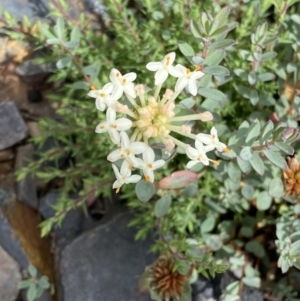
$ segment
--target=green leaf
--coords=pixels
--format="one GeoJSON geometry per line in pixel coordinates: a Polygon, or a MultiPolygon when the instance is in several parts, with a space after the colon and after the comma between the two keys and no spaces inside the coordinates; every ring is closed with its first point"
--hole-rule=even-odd
{"type": "Polygon", "coordinates": [[[29,288],[27,292],[27,297],[28,301],[34,301],[36,299],[37,293],[37,289],[35,283],[32,283],[32,284],[29,288]]]}
{"type": "Polygon", "coordinates": [[[46,42],[48,45],[59,44],[60,42],[60,40],[56,38],[49,38],[51,39],[47,39],[46,42]]]}
{"type": "Polygon", "coordinates": [[[248,129],[248,131],[246,139],[246,143],[252,144],[256,139],[258,136],[260,132],[260,124],[258,120],[257,119],[253,121],[253,122],[248,129]]]}
{"type": "Polygon", "coordinates": [[[202,235],[205,233],[209,233],[210,232],[214,229],[216,221],[215,217],[213,216],[215,215],[211,215],[209,216],[201,223],[200,228],[202,235]]]}
{"type": "Polygon", "coordinates": [[[194,37],[200,39],[202,38],[201,33],[201,32],[197,23],[193,20],[192,20],[190,24],[191,30],[192,33],[194,37]]]}
{"type": "Polygon", "coordinates": [[[252,253],[256,256],[260,258],[264,257],[265,253],[265,249],[264,248],[261,244],[261,243],[255,240],[253,240],[248,242],[247,242],[245,247],[247,251],[248,251],[252,253]]]}
{"type": "Polygon", "coordinates": [[[275,178],[271,180],[269,184],[269,190],[268,188],[269,195],[275,198],[279,198],[283,197],[285,192],[284,191],[284,187],[281,179],[279,178],[275,178]]]}
{"type": "Polygon", "coordinates": [[[198,90],[198,94],[199,94],[204,97],[210,99],[220,101],[225,101],[227,96],[220,91],[215,89],[207,88],[201,88],[199,89],[198,90]]]}
{"type": "Polygon", "coordinates": [[[274,145],[278,148],[284,152],[289,155],[293,155],[294,153],[294,148],[291,146],[285,143],[281,142],[275,142],[274,145]]]}
{"type": "Polygon", "coordinates": [[[274,127],[274,123],[270,120],[266,123],[265,124],[262,129],[260,138],[262,143],[261,144],[271,138],[273,131],[274,127]]]}
{"type": "Polygon", "coordinates": [[[70,64],[72,60],[71,57],[67,56],[61,59],[56,63],[56,67],[59,69],[63,69],[64,68],[70,64]]]}
{"type": "Polygon", "coordinates": [[[263,73],[258,75],[258,78],[259,80],[264,82],[273,80],[274,78],[275,80],[275,74],[267,72],[268,73],[263,73]]]}
{"type": "Polygon", "coordinates": [[[235,86],[236,89],[239,94],[243,97],[249,99],[250,97],[251,92],[252,90],[242,85],[239,85],[235,86]]]}
{"type": "Polygon", "coordinates": [[[30,264],[28,268],[28,271],[31,277],[36,278],[37,276],[37,270],[34,266],[30,264]]]}
{"type": "Polygon", "coordinates": [[[205,67],[203,70],[204,73],[209,74],[216,76],[229,76],[230,74],[228,69],[222,66],[213,66],[209,67],[205,67]]]}
{"type": "Polygon", "coordinates": [[[79,29],[78,26],[76,26],[72,29],[71,34],[71,41],[77,42],[79,45],[80,37],[81,34],[79,29]]]}
{"type": "Polygon", "coordinates": [[[249,161],[242,160],[241,158],[237,157],[237,163],[239,166],[242,172],[248,174],[251,170],[251,163],[250,165],[249,161]]]}
{"type": "Polygon", "coordinates": [[[58,38],[61,39],[63,38],[65,25],[64,19],[60,18],[57,18],[56,24],[54,28],[54,30],[58,38]]]}
{"type": "Polygon", "coordinates": [[[240,232],[241,230],[241,234],[245,237],[249,238],[253,236],[253,229],[249,227],[245,226],[242,226],[240,232]]]}
{"type": "Polygon", "coordinates": [[[256,105],[259,101],[259,96],[257,90],[253,89],[250,90],[249,98],[252,105],[256,105]]]}
{"type": "Polygon", "coordinates": [[[155,188],[154,184],[146,181],[142,179],[136,184],[135,189],[136,194],[138,198],[141,202],[147,202],[151,199],[155,192],[155,188]]]}
{"type": "Polygon", "coordinates": [[[82,90],[80,89],[88,91],[90,90],[90,87],[88,83],[84,81],[78,81],[74,83],[73,83],[71,87],[71,89],[78,90],[82,90]]]}
{"type": "Polygon", "coordinates": [[[215,66],[219,64],[224,58],[226,54],[227,53],[223,50],[216,50],[209,54],[205,61],[205,64],[208,66],[215,66]]]}
{"type": "Polygon", "coordinates": [[[239,155],[239,156],[242,160],[249,161],[253,156],[253,152],[251,148],[252,147],[246,146],[244,147],[243,147],[239,155]]]}
{"type": "Polygon", "coordinates": [[[208,48],[209,50],[224,49],[235,44],[234,40],[228,39],[223,39],[225,40],[221,40],[213,43],[208,46],[208,48]]]}
{"type": "Polygon", "coordinates": [[[261,279],[258,277],[243,277],[242,280],[244,284],[250,287],[259,288],[260,288],[261,283],[261,279]]]}
{"type": "Polygon", "coordinates": [[[261,61],[265,61],[273,58],[277,56],[277,53],[273,51],[272,51],[262,54],[260,59],[261,61]]]}
{"type": "Polygon", "coordinates": [[[218,202],[217,200],[213,201],[211,199],[207,198],[205,198],[204,202],[209,208],[210,206],[210,209],[218,213],[222,214],[226,213],[226,209],[221,206],[218,202]]]}
{"type": "Polygon", "coordinates": [[[227,167],[227,170],[229,177],[233,182],[238,183],[241,181],[241,171],[236,164],[231,161],[231,163],[230,161],[227,167]]]}
{"type": "Polygon", "coordinates": [[[23,280],[18,283],[18,289],[23,289],[29,287],[32,283],[32,281],[28,279],[27,280],[23,280]]]}
{"type": "Polygon", "coordinates": [[[181,41],[179,41],[178,44],[179,48],[183,55],[187,57],[191,57],[195,56],[195,52],[192,47],[192,45],[191,47],[188,43],[181,41]]]}
{"type": "Polygon", "coordinates": [[[160,198],[160,199],[156,201],[154,209],[155,216],[158,218],[160,218],[166,214],[171,204],[172,199],[170,195],[166,195],[160,198]]]}
{"type": "MultiPolygon", "coordinates": [[[[42,32],[45,36],[46,37],[49,39],[53,39],[56,38],[54,34],[50,31],[49,26],[48,24],[44,23],[41,26],[41,30],[42,32]]],[[[57,40],[59,41],[58,38],[57,40]]]]}
{"type": "Polygon", "coordinates": [[[243,186],[241,192],[244,198],[248,200],[251,200],[253,196],[255,191],[253,187],[253,186],[245,184],[247,185],[243,186]]]}
{"type": "Polygon", "coordinates": [[[263,152],[268,159],[274,164],[280,168],[284,170],[287,169],[287,164],[285,160],[282,156],[275,152],[271,151],[267,149],[264,149],[263,152]]]}
{"type": "Polygon", "coordinates": [[[192,299],[192,294],[191,285],[187,282],[185,282],[184,286],[184,290],[182,295],[180,297],[179,301],[191,301],[192,299]]]}
{"type": "Polygon", "coordinates": [[[250,72],[248,75],[248,82],[250,85],[254,85],[255,84],[257,80],[257,76],[255,72],[250,72]]]}
{"type": "Polygon", "coordinates": [[[219,26],[221,26],[227,23],[228,22],[228,18],[231,10],[231,7],[229,6],[225,6],[225,7],[221,9],[215,17],[215,19],[217,19],[219,23],[219,26]]]}
{"type": "Polygon", "coordinates": [[[254,152],[251,159],[249,161],[252,167],[258,174],[263,175],[265,170],[265,168],[264,164],[262,160],[258,154],[254,152]]]}
{"type": "Polygon", "coordinates": [[[271,206],[272,202],[272,198],[270,196],[266,191],[263,191],[259,193],[257,197],[257,209],[261,211],[263,211],[268,210],[271,206]]]}
{"type": "Polygon", "coordinates": [[[209,37],[210,36],[211,37],[225,33],[229,32],[229,27],[228,25],[224,25],[224,26],[217,28],[214,32],[210,33],[209,37]]]}
{"type": "Polygon", "coordinates": [[[40,282],[38,282],[41,287],[45,289],[46,289],[50,288],[50,284],[47,276],[42,276],[39,281],[40,282]]]}
{"type": "Polygon", "coordinates": [[[67,41],[69,42],[65,42],[64,45],[66,48],[72,49],[78,46],[78,41],[67,41]]]}

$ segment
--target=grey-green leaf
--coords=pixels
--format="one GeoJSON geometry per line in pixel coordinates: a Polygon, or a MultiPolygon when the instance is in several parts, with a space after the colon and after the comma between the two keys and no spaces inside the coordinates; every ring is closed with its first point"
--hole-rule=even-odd
{"type": "Polygon", "coordinates": [[[195,56],[195,52],[192,47],[192,45],[191,47],[188,43],[181,41],[179,41],[178,44],[179,48],[183,55],[187,57],[191,57],[195,56]]]}
{"type": "Polygon", "coordinates": [[[220,91],[215,89],[207,88],[201,88],[199,89],[198,90],[198,94],[199,94],[204,97],[210,99],[220,101],[225,101],[227,96],[220,91]]]}
{"type": "Polygon", "coordinates": [[[237,157],[237,162],[242,172],[247,174],[248,173],[251,171],[251,163],[250,165],[249,161],[242,160],[241,158],[237,157]]]}
{"type": "Polygon", "coordinates": [[[264,211],[270,208],[272,203],[272,199],[269,194],[265,191],[263,191],[259,193],[257,197],[257,209],[263,211],[264,211]]]}
{"type": "Polygon", "coordinates": [[[251,159],[249,161],[252,167],[258,174],[263,175],[265,170],[265,167],[263,162],[259,155],[255,152],[254,152],[251,159]]]}
{"type": "Polygon", "coordinates": [[[236,183],[241,181],[241,171],[238,167],[236,163],[233,163],[232,161],[228,163],[227,170],[229,177],[232,181],[236,183]]]}
{"type": "Polygon", "coordinates": [[[261,133],[261,141],[264,142],[271,138],[273,131],[274,127],[274,123],[270,120],[263,126],[261,133]]]}
{"type": "Polygon", "coordinates": [[[252,253],[256,256],[260,258],[264,257],[265,253],[264,247],[261,244],[261,243],[255,240],[251,240],[253,241],[249,241],[246,245],[246,250],[247,250],[252,253]]]}
{"type": "Polygon", "coordinates": [[[260,277],[243,277],[242,280],[244,284],[250,287],[259,288],[260,288],[261,282],[261,281],[260,277]]]}
{"type": "Polygon", "coordinates": [[[158,218],[160,218],[166,214],[171,204],[171,200],[172,200],[170,195],[166,195],[160,198],[160,199],[156,201],[154,209],[155,216],[158,218]]]}
{"type": "Polygon", "coordinates": [[[35,283],[32,283],[32,285],[30,285],[28,290],[27,293],[27,297],[28,301],[34,301],[36,299],[37,293],[37,289],[35,283]]]}
{"type": "Polygon", "coordinates": [[[239,155],[239,156],[242,160],[249,161],[253,156],[253,152],[251,148],[252,147],[246,146],[244,147],[243,147],[239,155]]]}
{"type": "Polygon", "coordinates": [[[275,152],[271,151],[267,149],[263,150],[263,152],[268,159],[274,164],[280,168],[284,170],[287,169],[287,164],[285,160],[282,156],[275,152]]]}
{"type": "Polygon", "coordinates": [[[204,73],[209,74],[216,76],[229,76],[230,74],[228,69],[222,66],[212,66],[208,67],[205,67],[203,70],[204,73]]]}
{"type": "Polygon", "coordinates": [[[281,179],[279,178],[275,178],[271,180],[269,184],[269,189],[268,191],[270,196],[274,197],[275,198],[280,198],[284,196],[284,187],[281,179]]]}
{"type": "Polygon", "coordinates": [[[61,59],[56,63],[56,67],[59,69],[63,69],[64,68],[70,64],[72,60],[69,56],[67,56],[61,59]]]}
{"type": "Polygon", "coordinates": [[[147,202],[151,199],[155,192],[155,188],[153,183],[148,182],[144,180],[142,180],[138,182],[135,187],[136,194],[138,198],[141,202],[147,202]]]}
{"type": "Polygon", "coordinates": [[[282,142],[275,142],[274,145],[278,148],[284,152],[289,155],[293,155],[294,153],[294,148],[292,146],[282,142]]]}
{"type": "Polygon", "coordinates": [[[251,144],[255,141],[258,136],[260,132],[260,124],[258,120],[257,119],[253,121],[253,122],[250,126],[248,130],[247,136],[246,139],[246,143],[250,143],[251,144]]]}
{"type": "Polygon", "coordinates": [[[234,40],[228,39],[223,39],[225,40],[221,40],[213,43],[209,45],[208,49],[211,50],[220,49],[224,49],[235,44],[234,40]]]}
{"type": "Polygon", "coordinates": [[[208,66],[215,66],[219,64],[222,61],[226,54],[224,50],[216,50],[212,52],[214,53],[209,54],[205,61],[205,64],[208,66]]]}

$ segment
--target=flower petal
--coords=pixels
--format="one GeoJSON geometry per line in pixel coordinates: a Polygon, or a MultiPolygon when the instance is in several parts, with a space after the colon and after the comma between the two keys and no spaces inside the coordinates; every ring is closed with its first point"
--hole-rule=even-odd
{"type": "Polygon", "coordinates": [[[202,142],[200,140],[196,139],[195,142],[195,146],[197,150],[201,153],[205,153],[204,147],[202,142]]]}
{"type": "Polygon", "coordinates": [[[113,100],[118,101],[116,100],[120,99],[123,94],[124,89],[123,86],[115,86],[115,87],[113,91],[111,96],[113,100]]]}
{"type": "Polygon", "coordinates": [[[182,77],[178,78],[178,79],[175,86],[175,90],[176,92],[180,92],[188,85],[188,81],[187,78],[183,77],[182,77]]]}
{"type": "Polygon", "coordinates": [[[169,73],[170,74],[174,77],[181,77],[183,75],[181,71],[175,67],[174,66],[170,66],[168,69],[169,73]]]}
{"type": "Polygon", "coordinates": [[[152,170],[155,170],[161,167],[165,164],[165,161],[163,160],[156,160],[158,161],[153,162],[152,167],[153,165],[152,170]]]}
{"type": "Polygon", "coordinates": [[[124,160],[121,166],[120,173],[123,177],[130,177],[131,175],[131,166],[130,162],[129,162],[126,160],[124,160]]]}
{"type": "Polygon", "coordinates": [[[94,98],[98,97],[99,93],[99,90],[93,90],[89,91],[89,93],[87,95],[93,98],[94,98]]]}
{"type": "Polygon", "coordinates": [[[128,135],[127,134],[125,131],[122,131],[121,133],[120,131],[121,143],[122,148],[126,149],[129,148],[129,144],[130,144],[128,135]]]}
{"type": "Polygon", "coordinates": [[[223,152],[226,147],[227,147],[224,143],[220,142],[216,142],[218,143],[215,143],[216,148],[219,152],[223,152]]]}
{"type": "Polygon", "coordinates": [[[193,160],[196,158],[197,158],[198,154],[199,154],[198,150],[194,148],[189,145],[187,145],[186,148],[186,153],[189,158],[193,160]]]}
{"type": "Polygon", "coordinates": [[[100,133],[107,132],[108,128],[108,126],[107,122],[101,122],[101,123],[97,125],[95,131],[96,133],[100,133]]]}
{"type": "Polygon", "coordinates": [[[97,109],[101,111],[104,111],[106,109],[106,105],[103,99],[99,97],[97,98],[96,99],[95,104],[97,109]]]}
{"type": "Polygon", "coordinates": [[[162,69],[158,70],[155,74],[155,85],[162,85],[166,80],[168,76],[168,72],[164,69],[162,69]]]}
{"type": "Polygon", "coordinates": [[[120,136],[118,131],[114,129],[110,128],[109,127],[108,131],[110,138],[114,144],[119,144],[120,140],[120,136]]]}
{"type": "Polygon", "coordinates": [[[146,67],[148,70],[153,71],[157,71],[163,68],[163,66],[162,62],[151,62],[147,64],[146,67]]]}
{"type": "Polygon", "coordinates": [[[147,148],[147,145],[145,143],[141,142],[134,142],[130,144],[130,150],[131,150],[133,154],[140,154],[144,152],[147,148]]]}
{"type": "Polygon", "coordinates": [[[128,95],[133,98],[136,98],[136,93],[134,88],[134,84],[131,82],[127,83],[124,87],[124,92],[128,95]]]}
{"type": "Polygon", "coordinates": [[[115,123],[117,126],[117,130],[120,131],[125,131],[131,128],[132,124],[132,121],[130,119],[123,117],[124,118],[120,118],[115,121],[115,123]]]}
{"type": "Polygon", "coordinates": [[[122,153],[120,149],[117,149],[113,151],[107,156],[107,160],[113,162],[117,161],[117,160],[121,159],[121,155],[122,153]]]}
{"type": "Polygon", "coordinates": [[[126,74],[122,77],[124,78],[128,81],[126,82],[132,82],[136,79],[137,75],[136,73],[132,72],[126,74]]]}
{"type": "Polygon", "coordinates": [[[188,87],[188,89],[191,95],[192,94],[194,96],[198,95],[197,94],[197,87],[196,80],[189,80],[188,87]]]}
{"type": "Polygon", "coordinates": [[[197,79],[203,78],[202,77],[206,74],[201,71],[194,71],[192,74],[191,78],[196,80],[197,79]]]}
{"type": "Polygon", "coordinates": [[[169,53],[165,56],[163,61],[165,61],[163,62],[167,61],[168,58],[169,60],[169,65],[172,65],[176,57],[176,53],[174,52],[170,52],[172,53],[169,53]]]}
{"type": "Polygon", "coordinates": [[[190,169],[198,163],[200,162],[194,161],[189,161],[187,164],[187,168],[190,169]]]}
{"type": "Polygon", "coordinates": [[[102,90],[106,93],[104,94],[108,94],[112,93],[114,86],[112,83],[108,83],[106,84],[105,84],[102,90]]]}
{"type": "Polygon", "coordinates": [[[120,174],[119,170],[116,165],[112,164],[112,167],[114,171],[115,175],[118,180],[122,178],[121,174],[120,174]]]}
{"type": "Polygon", "coordinates": [[[136,183],[141,180],[141,176],[139,175],[132,175],[128,178],[127,178],[125,182],[128,183],[136,183]]]}
{"type": "Polygon", "coordinates": [[[198,134],[196,137],[196,139],[205,144],[211,144],[213,143],[213,139],[212,139],[211,135],[207,134],[198,134]]]}
{"type": "Polygon", "coordinates": [[[119,85],[120,83],[120,79],[122,76],[122,75],[119,70],[118,70],[114,68],[112,69],[111,69],[109,77],[110,77],[111,82],[115,85],[119,85]]]}
{"type": "Polygon", "coordinates": [[[143,171],[146,181],[153,183],[154,181],[154,172],[150,169],[144,169],[143,171]]]}
{"type": "Polygon", "coordinates": [[[211,136],[216,136],[214,137],[212,138],[217,138],[218,137],[216,128],[214,127],[212,127],[210,132],[211,134],[211,136]]]}
{"type": "Polygon", "coordinates": [[[147,148],[143,154],[143,160],[147,163],[153,163],[155,158],[155,154],[152,148],[148,147],[147,148]]]}

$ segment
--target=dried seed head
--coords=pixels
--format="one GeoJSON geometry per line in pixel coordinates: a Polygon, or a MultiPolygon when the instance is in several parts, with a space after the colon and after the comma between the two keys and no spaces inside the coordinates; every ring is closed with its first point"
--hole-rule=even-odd
{"type": "Polygon", "coordinates": [[[179,300],[184,290],[184,284],[187,279],[186,275],[182,275],[178,272],[173,270],[174,266],[172,261],[165,257],[160,257],[157,261],[150,269],[150,275],[148,280],[151,289],[152,289],[166,301],[169,301],[172,296],[175,300],[179,300]]]}
{"type": "Polygon", "coordinates": [[[300,196],[300,165],[296,157],[292,158],[288,158],[288,169],[287,169],[283,172],[283,176],[285,180],[285,185],[286,195],[299,196],[300,196]]]}

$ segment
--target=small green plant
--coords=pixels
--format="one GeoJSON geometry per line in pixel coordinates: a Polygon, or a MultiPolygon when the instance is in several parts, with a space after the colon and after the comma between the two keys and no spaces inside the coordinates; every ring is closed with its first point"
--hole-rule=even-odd
{"type": "Polygon", "coordinates": [[[26,279],[19,282],[18,287],[20,289],[27,289],[27,293],[26,294],[28,301],[33,301],[41,297],[45,290],[50,290],[51,294],[55,293],[54,292],[54,286],[49,283],[49,280],[47,276],[43,276],[39,277],[37,269],[32,265],[29,265],[28,270],[28,274],[26,275],[26,279]]]}

